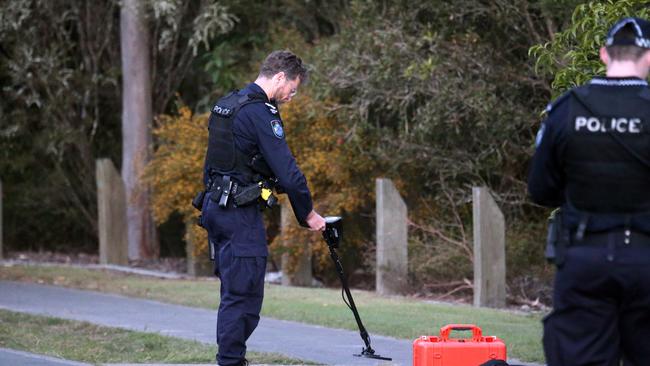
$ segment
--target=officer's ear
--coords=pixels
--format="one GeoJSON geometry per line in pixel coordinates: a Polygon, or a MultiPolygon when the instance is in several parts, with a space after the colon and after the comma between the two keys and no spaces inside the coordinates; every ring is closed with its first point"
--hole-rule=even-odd
{"type": "Polygon", "coordinates": [[[276,85],[281,83],[282,82],[286,79],[286,76],[284,72],[282,71],[280,71],[273,76],[273,80],[276,85]]]}
{"type": "Polygon", "coordinates": [[[610,62],[610,58],[608,53],[606,47],[601,47],[599,53],[600,59],[603,63],[604,65],[608,66],[610,62]]]}

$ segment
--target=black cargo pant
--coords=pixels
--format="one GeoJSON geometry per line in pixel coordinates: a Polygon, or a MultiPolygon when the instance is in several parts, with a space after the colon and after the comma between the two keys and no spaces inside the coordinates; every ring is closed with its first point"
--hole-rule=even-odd
{"type": "Polygon", "coordinates": [[[641,366],[650,365],[650,240],[642,236],[633,236],[631,242],[626,245],[622,231],[586,236],[584,243],[575,243],[569,246],[565,263],[556,273],[553,298],[553,312],[544,319],[544,349],[548,366],[619,366],[622,359],[625,366],[641,366]]]}
{"type": "Polygon", "coordinates": [[[259,323],[264,291],[264,278],[268,251],[266,243],[266,235],[261,213],[257,206],[220,208],[216,202],[211,201],[208,196],[203,209],[203,225],[207,229],[209,238],[215,245],[216,255],[214,266],[215,273],[220,279],[220,301],[217,322],[217,343],[219,347],[217,357],[218,364],[224,366],[239,365],[246,355],[246,342],[259,323]]]}

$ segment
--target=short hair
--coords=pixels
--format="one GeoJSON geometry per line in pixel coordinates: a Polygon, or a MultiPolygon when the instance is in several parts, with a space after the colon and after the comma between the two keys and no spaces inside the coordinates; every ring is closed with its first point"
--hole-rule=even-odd
{"type": "Polygon", "coordinates": [[[612,60],[617,61],[638,61],[649,49],[633,45],[635,38],[636,40],[637,35],[633,28],[633,24],[627,24],[617,32],[614,35],[614,42],[623,41],[622,43],[629,43],[626,45],[611,45],[606,47],[607,53],[612,60]]]}
{"type": "Polygon", "coordinates": [[[276,50],[267,56],[260,68],[260,75],[269,78],[280,72],[284,72],[288,80],[293,80],[299,77],[302,84],[306,83],[308,76],[308,70],[299,57],[290,51],[286,50],[276,50]]]}

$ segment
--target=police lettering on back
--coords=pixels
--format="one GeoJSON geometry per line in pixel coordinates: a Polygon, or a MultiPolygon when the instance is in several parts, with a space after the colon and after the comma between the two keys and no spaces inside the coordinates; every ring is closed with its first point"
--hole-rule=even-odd
{"type": "MultiPolygon", "coordinates": [[[[553,311],[543,319],[543,340],[546,363],[550,366],[600,365],[605,366],[650,366],[650,230],[650,125],[650,87],[647,81],[650,71],[650,21],[639,18],[624,18],[612,25],[598,54],[606,69],[606,76],[594,76],[588,83],[572,88],[550,105],[547,117],[543,123],[530,170],[528,187],[531,198],[535,203],[552,208],[561,207],[551,216],[546,254],[556,265],[553,295],[553,311]]],[[[587,32],[579,37],[599,39],[596,34],[587,32]]]]}
{"type": "Polygon", "coordinates": [[[642,133],[643,127],[643,123],[641,119],[636,117],[632,118],[618,117],[595,117],[591,116],[587,117],[583,116],[576,116],[574,125],[576,132],[599,133],[605,133],[610,132],[636,134],[642,133]]]}
{"type": "Polygon", "coordinates": [[[215,113],[226,117],[230,115],[232,111],[231,109],[219,106],[220,105],[215,105],[211,112],[213,112],[215,113]]]}

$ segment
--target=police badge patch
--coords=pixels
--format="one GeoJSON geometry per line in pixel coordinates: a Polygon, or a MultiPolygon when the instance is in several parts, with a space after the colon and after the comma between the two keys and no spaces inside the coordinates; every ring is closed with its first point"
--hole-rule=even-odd
{"type": "Polygon", "coordinates": [[[272,130],[275,136],[280,139],[284,137],[284,134],[282,124],[279,120],[274,120],[270,122],[271,124],[272,130]]]}

